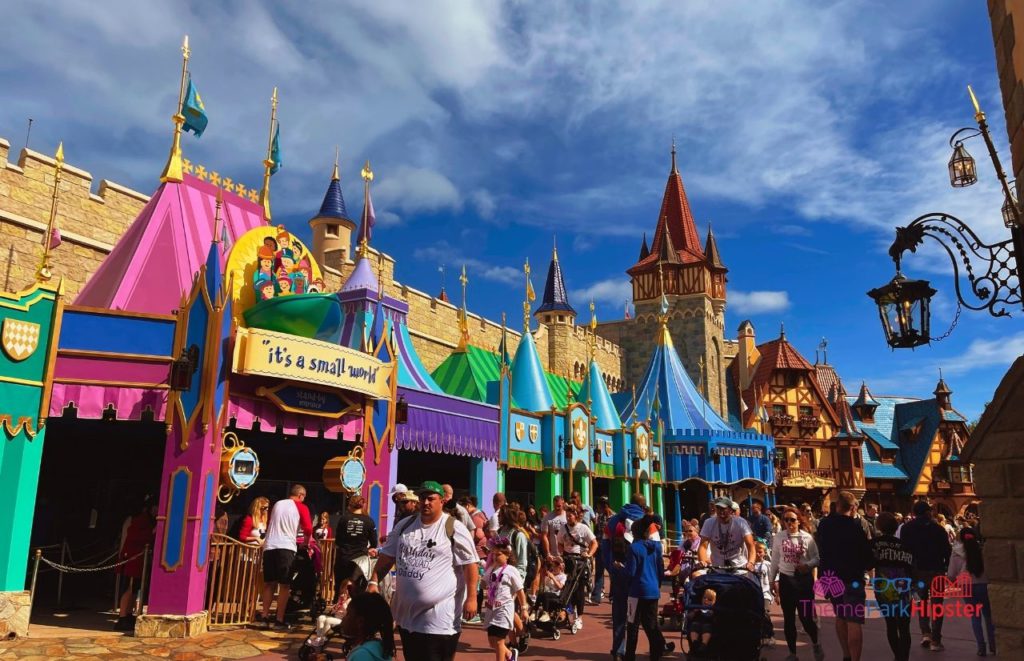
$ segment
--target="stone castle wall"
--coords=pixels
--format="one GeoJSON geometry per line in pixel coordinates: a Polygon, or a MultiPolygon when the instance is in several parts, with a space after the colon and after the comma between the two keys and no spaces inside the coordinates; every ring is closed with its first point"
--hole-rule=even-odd
{"type": "MultiPolygon", "coordinates": [[[[62,238],[62,244],[50,252],[54,277],[64,277],[67,301],[75,297],[149,199],[146,195],[106,180],[101,180],[97,192],[92,192],[93,175],[65,163],[61,178],[57,222],[62,238]]],[[[18,291],[33,284],[42,255],[42,238],[49,220],[54,184],[54,158],[31,150],[23,149],[16,164],[10,161],[10,144],[0,137],[0,265],[0,291],[18,291]]]]}

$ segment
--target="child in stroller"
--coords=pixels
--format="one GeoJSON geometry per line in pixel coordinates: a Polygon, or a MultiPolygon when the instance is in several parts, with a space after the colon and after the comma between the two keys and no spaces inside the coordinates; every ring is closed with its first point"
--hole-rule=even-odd
{"type": "Polygon", "coordinates": [[[318,623],[318,629],[308,636],[298,654],[300,661],[328,661],[345,658],[351,661],[390,661],[395,656],[394,625],[388,603],[378,594],[364,592],[345,602],[347,607],[342,618],[319,616],[323,621],[318,623]],[[324,624],[328,626],[321,631],[324,624]]]}
{"type": "Polygon", "coordinates": [[[750,575],[727,568],[714,568],[707,573],[692,580],[686,588],[686,622],[682,632],[691,645],[686,658],[738,661],[758,661],[764,640],[772,636],[772,624],[765,611],[763,597],[759,583],[751,579],[750,575]],[[710,590],[714,596],[704,596],[710,590]],[[728,635],[714,635],[725,631],[728,635]]]}
{"type": "Polygon", "coordinates": [[[579,619],[571,604],[573,597],[588,573],[584,562],[571,565],[569,574],[565,574],[564,563],[560,558],[553,558],[547,562],[541,592],[538,596],[527,627],[532,636],[539,632],[550,634],[554,640],[560,639],[559,627],[568,627],[573,635],[581,629],[579,619]]]}

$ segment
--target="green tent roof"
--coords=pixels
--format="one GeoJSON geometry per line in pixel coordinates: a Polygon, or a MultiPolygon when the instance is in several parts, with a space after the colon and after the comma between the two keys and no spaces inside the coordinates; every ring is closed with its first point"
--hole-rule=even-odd
{"type": "MultiPolygon", "coordinates": [[[[431,375],[445,393],[463,398],[481,402],[487,402],[487,383],[500,380],[500,363],[499,354],[469,344],[464,352],[458,351],[451,354],[444,361],[431,375]]],[[[580,389],[580,383],[545,371],[545,378],[557,409],[563,409],[574,400],[580,389]]]]}

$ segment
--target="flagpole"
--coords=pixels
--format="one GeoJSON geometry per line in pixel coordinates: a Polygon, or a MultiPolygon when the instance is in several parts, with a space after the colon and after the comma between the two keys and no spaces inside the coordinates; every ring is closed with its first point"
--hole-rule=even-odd
{"type": "Polygon", "coordinates": [[[530,333],[530,312],[531,308],[530,303],[532,288],[530,281],[530,268],[528,258],[527,258],[524,264],[524,271],[526,283],[526,297],[523,304],[523,311],[524,333],[530,333]]]}
{"type": "Polygon", "coordinates": [[[185,35],[181,49],[183,57],[181,75],[179,85],[179,95],[175,114],[172,118],[174,129],[172,145],[168,161],[160,177],[160,182],[183,182],[183,176],[181,141],[181,133],[185,118],[181,111],[184,98],[186,77],[188,73],[188,62],[190,58],[189,37],[185,35]]]}
{"type": "Polygon", "coordinates": [[[62,141],[58,146],[55,156],[54,185],[51,202],[51,207],[47,227],[43,239],[43,255],[36,276],[37,282],[49,281],[52,277],[49,260],[54,226],[58,207],[59,189],[64,161],[62,141]]]}
{"type": "Polygon", "coordinates": [[[459,280],[461,284],[462,294],[462,304],[460,312],[460,343],[459,348],[465,350],[468,344],[469,336],[467,305],[467,291],[468,279],[465,266],[463,264],[459,280]]]}
{"type": "Polygon", "coordinates": [[[374,177],[368,158],[361,172],[361,175],[364,181],[364,204],[359,242],[357,249],[357,255],[365,257],[367,251],[369,240],[369,221],[368,214],[369,192],[369,186],[374,177]]]}
{"type": "Polygon", "coordinates": [[[264,161],[265,168],[262,188],[259,199],[260,203],[263,207],[265,221],[270,225],[271,215],[269,193],[271,170],[275,163],[272,159],[272,153],[276,119],[276,113],[278,102],[277,86],[274,86],[271,101],[271,112],[267,151],[267,155],[264,161]]]}

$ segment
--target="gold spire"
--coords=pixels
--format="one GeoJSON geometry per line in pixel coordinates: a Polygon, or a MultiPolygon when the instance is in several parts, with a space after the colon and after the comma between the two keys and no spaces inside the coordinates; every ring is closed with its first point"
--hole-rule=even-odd
{"type": "Polygon", "coordinates": [[[271,101],[271,111],[267,153],[264,163],[265,168],[262,188],[259,197],[259,202],[263,206],[265,221],[269,224],[271,220],[271,214],[269,194],[271,171],[275,163],[272,159],[272,152],[276,121],[276,113],[278,102],[277,86],[274,86],[271,101]]]}
{"type": "Polygon", "coordinates": [[[556,235],[553,235],[553,260],[557,262],[558,261],[557,244],[557,239],[556,235]]]}
{"type": "Polygon", "coordinates": [[[469,337],[468,317],[467,308],[467,291],[468,279],[465,266],[463,264],[459,280],[461,284],[462,292],[462,303],[459,315],[460,341],[458,349],[464,351],[468,345],[469,337]]]}
{"type": "Polygon", "coordinates": [[[699,380],[701,396],[706,400],[705,369],[705,364],[704,357],[700,356],[698,361],[699,375],[699,380]]]}
{"type": "Polygon", "coordinates": [[[336,151],[334,164],[332,176],[332,181],[336,181],[340,180],[339,167],[339,148],[340,147],[336,146],[336,151]]]}
{"type": "Polygon", "coordinates": [[[175,113],[172,117],[174,128],[172,145],[168,161],[160,177],[160,182],[179,182],[183,181],[181,142],[181,133],[185,118],[181,111],[184,98],[186,78],[188,71],[188,62],[190,57],[189,38],[185,35],[181,49],[183,57],[181,75],[179,85],[179,95],[175,113]]]}
{"type": "Polygon", "coordinates": [[[360,235],[357,250],[357,255],[365,257],[368,247],[368,241],[367,234],[369,230],[366,216],[367,208],[367,202],[369,198],[369,187],[370,183],[374,178],[374,174],[371,168],[369,159],[367,159],[364,166],[361,170],[361,176],[364,181],[364,207],[362,221],[360,228],[360,235]]]}
{"type": "Polygon", "coordinates": [[[215,214],[213,232],[213,243],[221,243],[221,233],[219,230],[219,226],[222,220],[221,216],[221,212],[223,201],[222,190],[218,187],[217,191],[215,209],[215,214]]]}
{"type": "Polygon", "coordinates": [[[981,122],[985,120],[985,113],[981,109],[978,101],[973,91],[972,87],[968,84],[968,92],[975,110],[975,117],[976,121],[981,122]]]}
{"type": "Polygon", "coordinates": [[[530,333],[530,320],[531,302],[535,299],[535,295],[530,278],[530,267],[528,257],[524,263],[525,285],[526,283],[525,299],[523,305],[524,329],[524,333],[530,333]]]}
{"type": "Polygon", "coordinates": [[[64,162],[63,142],[60,142],[55,154],[54,185],[51,202],[51,208],[46,230],[42,238],[43,244],[43,255],[36,276],[38,282],[49,281],[52,277],[49,261],[59,197],[59,189],[64,162]]]}

